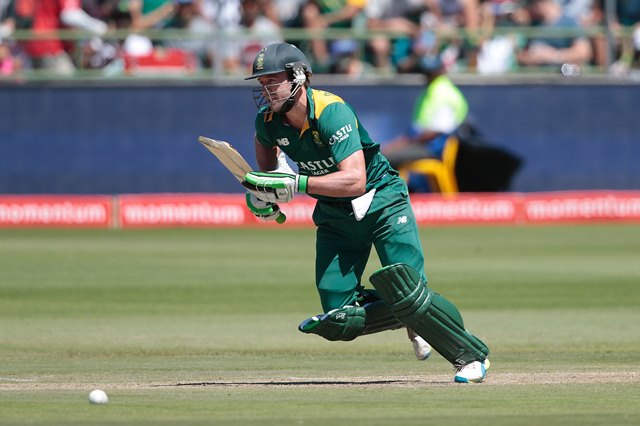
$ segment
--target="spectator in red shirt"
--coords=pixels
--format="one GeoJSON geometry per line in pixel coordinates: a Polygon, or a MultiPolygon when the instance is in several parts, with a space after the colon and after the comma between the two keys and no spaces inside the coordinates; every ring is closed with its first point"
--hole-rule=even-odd
{"type": "MultiPolygon", "coordinates": [[[[31,18],[31,27],[34,35],[60,30],[67,27],[83,29],[95,35],[103,35],[107,30],[107,24],[91,17],[81,9],[81,0],[16,0],[16,13],[20,14],[22,19],[31,18]]],[[[41,40],[34,40],[26,42],[25,49],[31,60],[33,68],[47,70],[54,74],[61,76],[72,76],[75,71],[75,65],[66,51],[62,40],[54,37],[41,40]]]]}

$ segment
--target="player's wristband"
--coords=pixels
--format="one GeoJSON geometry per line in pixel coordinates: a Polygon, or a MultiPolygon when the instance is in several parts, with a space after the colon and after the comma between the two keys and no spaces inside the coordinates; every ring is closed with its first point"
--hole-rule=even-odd
{"type": "Polygon", "coordinates": [[[296,188],[297,192],[306,193],[307,193],[307,190],[308,176],[304,175],[297,174],[296,177],[296,188]]]}

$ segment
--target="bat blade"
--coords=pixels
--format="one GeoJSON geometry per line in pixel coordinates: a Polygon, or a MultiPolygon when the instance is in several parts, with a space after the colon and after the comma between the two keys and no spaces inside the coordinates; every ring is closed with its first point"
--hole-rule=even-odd
{"type": "Polygon", "coordinates": [[[242,182],[246,173],[251,172],[252,168],[236,149],[227,142],[200,136],[198,139],[201,144],[208,150],[235,176],[238,181],[242,182]]]}
{"type": "MultiPolygon", "coordinates": [[[[202,136],[199,136],[198,141],[220,161],[236,178],[240,182],[244,181],[244,177],[247,173],[252,171],[251,167],[248,163],[236,149],[232,145],[225,141],[217,140],[202,136]]],[[[280,211],[276,221],[277,223],[281,224],[286,221],[286,216],[280,211]]]]}

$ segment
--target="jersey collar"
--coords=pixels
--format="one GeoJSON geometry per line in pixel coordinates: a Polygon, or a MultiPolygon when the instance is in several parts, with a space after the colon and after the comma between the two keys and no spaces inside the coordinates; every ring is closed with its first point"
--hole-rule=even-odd
{"type": "Polygon", "coordinates": [[[302,136],[306,130],[310,129],[311,125],[310,125],[312,121],[315,116],[315,106],[313,100],[313,91],[309,86],[306,90],[307,99],[308,107],[308,114],[304,124],[300,132],[300,136],[302,136]]]}

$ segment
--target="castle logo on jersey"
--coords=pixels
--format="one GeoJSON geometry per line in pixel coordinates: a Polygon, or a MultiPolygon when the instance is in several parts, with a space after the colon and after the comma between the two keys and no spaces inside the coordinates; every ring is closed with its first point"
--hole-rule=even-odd
{"type": "Polygon", "coordinates": [[[331,156],[330,158],[321,160],[311,161],[303,161],[297,162],[299,169],[306,171],[309,175],[318,176],[324,175],[329,173],[333,170],[330,169],[335,166],[335,161],[331,156]]]}
{"type": "Polygon", "coordinates": [[[334,134],[331,137],[329,141],[329,145],[333,145],[335,144],[343,141],[349,137],[350,133],[353,129],[352,125],[351,124],[347,124],[341,128],[334,134]]]}

